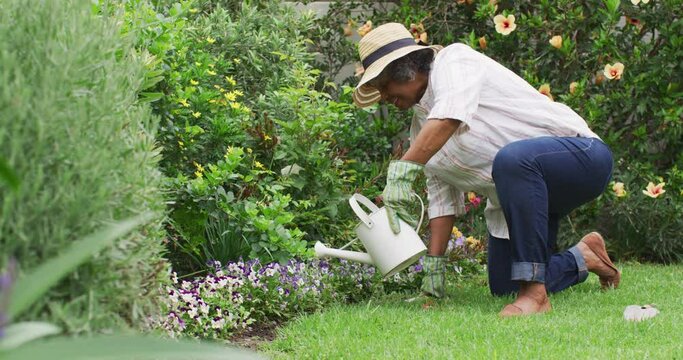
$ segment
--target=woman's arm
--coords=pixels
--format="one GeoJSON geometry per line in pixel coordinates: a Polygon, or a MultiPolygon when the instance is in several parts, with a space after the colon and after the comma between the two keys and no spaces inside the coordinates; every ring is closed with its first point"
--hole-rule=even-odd
{"type": "Polygon", "coordinates": [[[448,140],[455,132],[462,121],[451,119],[429,119],[420,131],[408,150],[401,160],[409,161],[421,164],[426,164],[429,160],[448,140]]]}
{"type": "Polygon", "coordinates": [[[440,256],[444,255],[451,233],[455,219],[455,215],[450,215],[448,216],[439,217],[431,219],[429,223],[431,234],[428,250],[428,255],[435,256],[440,256]]]}

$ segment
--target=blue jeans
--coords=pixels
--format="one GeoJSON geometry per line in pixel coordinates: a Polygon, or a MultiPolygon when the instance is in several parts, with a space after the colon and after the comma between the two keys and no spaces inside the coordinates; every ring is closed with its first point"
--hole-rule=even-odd
{"type": "Polygon", "coordinates": [[[587,277],[584,260],[576,247],[555,255],[556,242],[559,220],[575,208],[594,199],[602,193],[610,180],[613,160],[609,149],[600,139],[576,137],[540,137],[513,142],[503,147],[494,158],[492,174],[497,194],[507,222],[510,238],[508,244],[502,244],[504,240],[491,237],[489,247],[489,274],[492,292],[499,293],[493,289],[514,290],[517,281],[530,281],[544,283],[549,291],[558,291],[582,281],[587,277]]]}

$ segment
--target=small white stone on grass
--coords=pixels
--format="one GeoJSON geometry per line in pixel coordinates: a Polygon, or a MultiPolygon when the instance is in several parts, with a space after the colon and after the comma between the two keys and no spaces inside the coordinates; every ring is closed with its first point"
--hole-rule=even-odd
{"type": "Polygon", "coordinates": [[[659,310],[651,305],[628,305],[624,311],[624,319],[628,321],[636,321],[636,322],[651,318],[655,316],[659,313],[659,310]]]}

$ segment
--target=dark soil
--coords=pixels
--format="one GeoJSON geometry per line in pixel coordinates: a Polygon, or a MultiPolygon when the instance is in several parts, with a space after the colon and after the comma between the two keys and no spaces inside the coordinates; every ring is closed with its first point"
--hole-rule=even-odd
{"type": "Polygon", "coordinates": [[[283,325],[283,322],[271,322],[253,324],[250,329],[234,335],[229,339],[230,343],[238,346],[256,351],[263,344],[274,340],[276,336],[278,328],[283,325]]]}

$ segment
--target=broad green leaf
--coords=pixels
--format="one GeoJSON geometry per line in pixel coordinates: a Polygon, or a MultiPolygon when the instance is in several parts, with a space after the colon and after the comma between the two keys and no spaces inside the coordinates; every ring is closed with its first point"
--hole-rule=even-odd
{"type": "Polygon", "coordinates": [[[44,322],[22,322],[10,325],[5,330],[5,334],[0,340],[0,351],[13,349],[21,345],[42,337],[57,334],[61,332],[60,328],[52,324],[44,322]]]}
{"type": "Polygon", "coordinates": [[[98,252],[110,245],[118,238],[128,233],[137,227],[147,222],[152,218],[153,214],[147,213],[111,225],[99,231],[74,242],[61,254],[43,264],[24,277],[18,280],[11,295],[8,313],[9,319],[14,318],[29,307],[52,286],[82,263],[98,252]]]}
{"type": "Polygon", "coordinates": [[[0,354],[3,360],[54,359],[85,360],[93,360],[134,359],[138,360],[149,359],[179,359],[186,360],[195,359],[199,360],[220,359],[242,360],[251,359],[265,359],[259,355],[249,351],[213,344],[184,341],[167,340],[139,335],[141,336],[100,336],[89,338],[56,338],[37,343],[0,354]]]}

